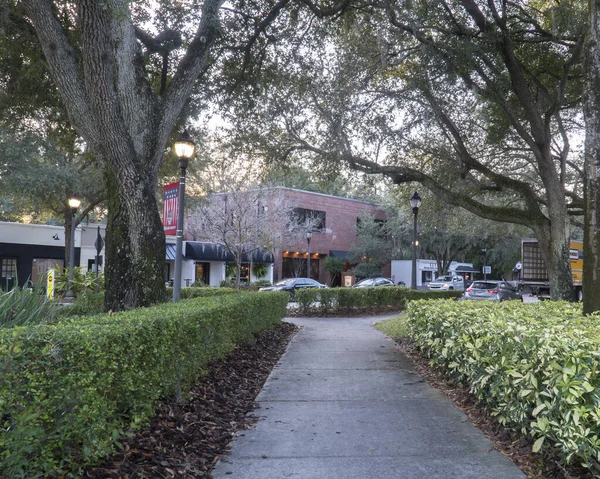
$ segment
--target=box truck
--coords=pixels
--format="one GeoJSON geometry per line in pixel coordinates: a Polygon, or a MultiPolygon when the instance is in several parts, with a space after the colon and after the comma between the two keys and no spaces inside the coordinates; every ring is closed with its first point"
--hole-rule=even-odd
{"type": "MultiPolygon", "coordinates": [[[[544,299],[550,297],[549,276],[544,262],[541,255],[537,239],[528,238],[521,241],[521,267],[520,271],[516,268],[519,275],[519,281],[521,288],[525,291],[544,299]]],[[[579,301],[583,299],[582,290],[583,256],[583,245],[582,241],[570,240],[570,262],[575,298],[579,301]]]]}

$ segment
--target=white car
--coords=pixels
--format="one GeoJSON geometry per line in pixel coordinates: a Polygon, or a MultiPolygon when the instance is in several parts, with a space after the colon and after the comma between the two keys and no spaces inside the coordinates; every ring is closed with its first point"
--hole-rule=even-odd
{"type": "Polygon", "coordinates": [[[453,290],[464,291],[465,287],[464,278],[458,275],[445,275],[437,278],[432,282],[427,285],[427,289],[432,291],[453,290]]]}

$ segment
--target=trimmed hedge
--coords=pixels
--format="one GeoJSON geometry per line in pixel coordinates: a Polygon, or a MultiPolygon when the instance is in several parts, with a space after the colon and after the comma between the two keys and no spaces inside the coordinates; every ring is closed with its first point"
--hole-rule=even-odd
{"type": "Polygon", "coordinates": [[[223,288],[205,287],[203,288],[189,287],[187,288],[181,288],[181,298],[183,299],[215,297],[220,297],[225,295],[240,294],[242,291],[230,288],[223,288]]]}
{"type": "Polygon", "coordinates": [[[541,450],[558,457],[566,465],[578,463],[590,469],[596,477],[600,477],[600,336],[598,332],[599,315],[583,317],[580,305],[554,302],[526,303],[509,302],[500,304],[487,302],[418,301],[407,306],[411,334],[417,345],[432,358],[432,363],[443,368],[457,380],[467,382],[472,392],[506,428],[519,431],[535,440],[533,447],[534,453],[541,450]]]}
{"type": "Polygon", "coordinates": [[[84,466],[111,452],[126,431],[147,423],[160,399],[184,391],[203,372],[210,362],[225,356],[238,344],[252,339],[253,334],[273,326],[285,316],[288,297],[284,294],[239,293],[210,298],[193,299],[115,314],[65,319],[58,324],[0,330],[0,476],[29,478],[43,475],[56,476],[68,472],[76,474],[84,466]]]}
{"type": "Polygon", "coordinates": [[[457,298],[463,295],[461,291],[440,291],[412,290],[405,287],[388,287],[350,288],[344,287],[340,288],[325,288],[321,289],[313,288],[296,290],[295,299],[298,303],[300,312],[307,313],[316,311],[325,314],[335,311],[336,312],[376,308],[397,307],[402,310],[408,301],[423,299],[457,298]]]}

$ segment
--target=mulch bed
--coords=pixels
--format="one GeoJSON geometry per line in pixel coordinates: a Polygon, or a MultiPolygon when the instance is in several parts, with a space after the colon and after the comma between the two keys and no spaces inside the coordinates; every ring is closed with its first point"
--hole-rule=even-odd
{"type": "Polygon", "coordinates": [[[413,345],[412,341],[407,339],[396,341],[400,348],[414,363],[416,371],[431,385],[442,392],[454,402],[455,406],[464,412],[476,426],[486,434],[493,442],[495,448],[508,457],[530,478],[553,479],[587,479],[593,477],[587,469],[573,467],[567,470],[560,466],[557,461],[549,457],[542,458],[540,454],[532,454],[533,441],[517,433],[505,430],[489,412],[479,404],[475,396],[470,393],[466,385],[454,381],[446,376],[443,371],[431,366],[427,357],[413,345]]]}
{"type": "Polygon", "coordinates": [[[227,451],[235,431],[249,428],[257,419],[248,413],[255,408],[255,399],[271,371],[285,350],[286,346],[299,328],[289,323],[283,323],[280,327],[259,334],[252,343],[237,348],[225,359],[212,364],[208,375],[200,378],[197,384],[180,403],[166,402],[161,405],[148,428],[138,431],[135,436],[123,442],[123,450],[106,458],[101,465],[86,470],[83,477],[96,479],[173,478],[210,478],[210,472],[222,454],[227,451]]]}

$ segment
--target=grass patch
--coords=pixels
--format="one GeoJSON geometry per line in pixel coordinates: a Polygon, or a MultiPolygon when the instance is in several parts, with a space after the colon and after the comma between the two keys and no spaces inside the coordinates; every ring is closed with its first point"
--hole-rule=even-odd
{"type": "Polygon", "coordinates": [[[401,314],[398,316],[390,319],[384,320],[374,324],[374,327],[394,340],[405,339],[409,338],[409,334],[408,317],[406,314],[401,314]]]}

